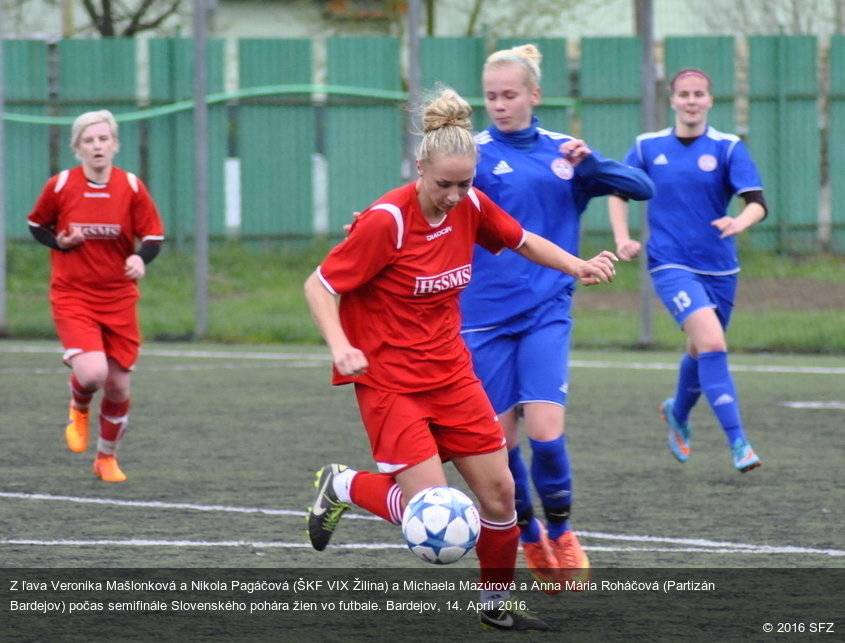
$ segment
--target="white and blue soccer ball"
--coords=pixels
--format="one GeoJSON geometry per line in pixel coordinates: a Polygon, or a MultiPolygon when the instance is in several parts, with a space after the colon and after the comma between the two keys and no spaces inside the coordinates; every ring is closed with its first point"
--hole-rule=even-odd
{"type": "Polygon", "coordinates": [[[402,520],[402,531],[410,550],[425,562],[444,565],[456,562],[474,548],[480,532],[480,516],[472,500],[460,490],[446,486],[424,488],[407,503],[402,520]]]}

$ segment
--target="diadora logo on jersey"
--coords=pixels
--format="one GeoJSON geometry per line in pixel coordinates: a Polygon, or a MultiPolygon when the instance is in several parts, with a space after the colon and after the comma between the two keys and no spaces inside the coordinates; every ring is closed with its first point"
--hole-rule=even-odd
{"type": "Polygon", "coordinates": [[[714,170],[718,167],[718,162],[716,158],[712,155],[708,154],[704,154],[699,157],[697,162],[698,166],[702,171],[709,172],[714,170]]]}
{"type": "Polygon", "coordinates": [[[451,232],[453,227],[449,226],[426,236],[426,241],[432,241],[442,236],[451,232]]]}
{"type": "Polygon", "coordinates": [[[434,294],[452,289],[463,289],[468,285],[471,279],[471,265],[468,264],[434,276],[417,277],[415,285],[414,295],[418,296],[434,294]]]}
{"type": "Polygon", "coordinates": [[[495,175],[499,175],[507,173],[510,173],[514,171],[505,160],[500,160],[491,172],[495,175]]]}
{"type": "Polygon", "coordinates": [[[80,224],[72,224],[82,232],[85,239],[90,239],[111,240],[119,238],[122,227],[118,224],[90,224],[82,223],[80,224]]]}
{"type": "Polygon", "coordinates": [[[664,165],[669,163],[668,158],[664,155],[666,154],[661,153],[653,160],[653,164],[656,165],[664,165]]]}
{"type": "Polygon", "coordinates": [[[570,162],[562,158],[557,158],[551,162],[551,169],[555,175],[564,180],[570,180],[574,174],[574,169],[570,162]]]}

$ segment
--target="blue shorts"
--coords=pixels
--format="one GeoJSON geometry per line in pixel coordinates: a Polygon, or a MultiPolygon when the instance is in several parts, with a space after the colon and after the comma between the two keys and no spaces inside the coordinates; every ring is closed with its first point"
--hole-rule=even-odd
{"type": "Polygon", "coordinates": [[[706,275],[692,272],[688,270],[673,268],[665,268],[651,273],[654,290],[678,325],[682,328],[687,316],[704,307],[714,308],[723,328],[727,330],[734,305],[738,279],[738,274],[720,275],[706,275]]]}
{"type": "Polygon", "coordinates": [[[568,390],[568,362],[573,321],[570,316],[571,294],[565,294],[529,312],[509,320],[506,324],[490,328],[464,330],[461,334],[472,354],[474,368],[497,414],[506,412],[518,404],[530,402],[547,402],[566,406],[568,390]]]}

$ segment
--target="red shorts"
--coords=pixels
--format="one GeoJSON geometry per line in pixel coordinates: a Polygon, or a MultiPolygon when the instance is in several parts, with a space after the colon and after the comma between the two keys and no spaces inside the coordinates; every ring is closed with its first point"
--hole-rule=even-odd
{"type": "Polygon", "coordinates": [[[65,362],[78,353],[93,351],[102,351],[125,369],[132,370],[138,357],[140,345],[140,335],[135,298],[127,298],[126,305],[116,310],[102,311],[86,304],[70,294],[52,292],[51,297],[52,311],[57,334],[65,351],[64,356],[65,362]]]}
{"type": "Polygon", "coordinates": [[[503,431],[496,415],[478,379],[472,375],[442,388],[418,393],[397,393],[384,391],[361,385],[355,387],[361,416],[369,437],[373,456],[380,472],[396,474],[437,454],[445,461],[457,457],[486,454],[502,448],[506,443],[503,431]]]}

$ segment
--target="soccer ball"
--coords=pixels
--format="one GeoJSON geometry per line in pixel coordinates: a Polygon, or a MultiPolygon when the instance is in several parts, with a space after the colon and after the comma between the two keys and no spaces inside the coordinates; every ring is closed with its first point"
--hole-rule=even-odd
{"type": "Polygon", "coordinates": [[[406,506],[402,520],[402,531],[410,550],[425,562],[436,564],[450,564],[459,560],[475,546],[480,530],[480,519],[478,511],[470,498],[460,490],[445,486],[426,488],[415,495],[406,506]]]}

